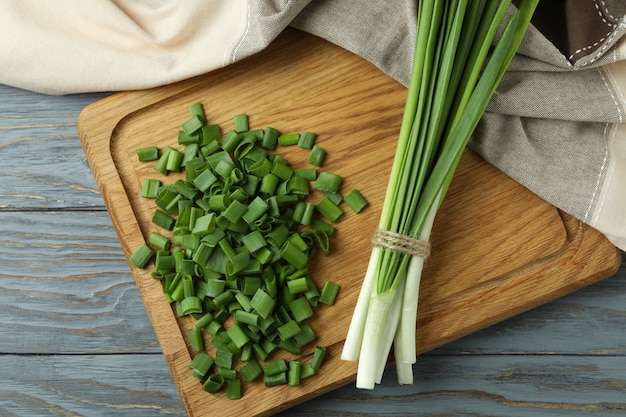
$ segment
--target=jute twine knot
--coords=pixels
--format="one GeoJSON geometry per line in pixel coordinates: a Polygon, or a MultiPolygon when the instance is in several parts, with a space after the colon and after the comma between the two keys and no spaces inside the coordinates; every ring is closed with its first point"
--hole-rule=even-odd
{"type": "Polygon", "coordinates": [[[373,246],[378,246],[399,252],[405,254],[419,256],[425,259],[429,257],[431,248],[430,242],[428,241],[417,239],[400,233],[383,230],[376,230],[372,242],[373,246]]]}

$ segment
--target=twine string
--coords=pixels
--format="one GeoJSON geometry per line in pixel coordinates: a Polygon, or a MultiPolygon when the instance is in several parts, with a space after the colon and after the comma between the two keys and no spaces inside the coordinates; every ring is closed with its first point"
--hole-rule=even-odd
{"type": "Polygon", "coordinates": [[[414,238],[400,233],[384,230],[376,230],[372,242],[373,246],[378,246],[402,253],[421,257],[426,259],[430,256],[431,246],[429,241],[414,238]]]}

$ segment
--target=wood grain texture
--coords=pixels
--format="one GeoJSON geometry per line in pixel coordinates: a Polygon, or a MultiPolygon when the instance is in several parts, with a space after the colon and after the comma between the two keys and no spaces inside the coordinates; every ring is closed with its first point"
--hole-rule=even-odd
{"type": "Polygon", "coordinates": [[[0,368],[2,372],[0,380],[0,414],[4,417],[94,416],[144,417],[149,416],[183,416],[184,412],[176,389],[173,385],[164,358],[160,355],[50,355],[40,356],[6,355],[0,356],[0,368]]]}
{"type": "Polygon", "coordinates": [[[63,353],[96,353],[144,352],[161,353],[153,331],[146,323],[147,314],[109,218],[107,212],[0,212],[0,266],[0,323],[0,352],[32,354],[63,353]],[[118,334],[132,335],[132,337],[117,337],[118,334]]]}
{"type": "Polygon", "coordinates": [[[388,378],[396,378],[392,369],[385,378],[386,382],[380,389],[370,392],[347,387],[319,398],[319,402],[301,405],[276,416],[348,416],[363,415],[352,411],[367,408],[366,415],[387,416],[471,416],[488,417],[560,416],[621,415],[626,411],[623,374],[626,370],[622,357],[606,357],[530,356],[484,356],[425,356],[414,369],[418,379],[413,386],[389,387],[393,382],[388,378]]]}
{"type": "MultiPolygon", "coordinates": [[[[358,217],[349,213],[341,220],[333,262],[315,261],[311,271],[313,277],[330,277],[342,286],[342,295],[333,309],[321,309],[311,325],[324,330],[316,343],[329,348],[327,369],[296,390],[283,386],[266,393],[261,384],[246,384],[244,399],[234,403],[205,393],[187,369],[191,354],[185,344],[190,321],[176,320],[149,270],[134,270],[136,281],[189,415],[201,416],[228,409],[229,415],[265,415],[291,406],[341,386],[355,377],[355,365],[338,360],[351,315],[336,316],[333,310],[352,311],[370,251],[369,237],[376,225],[399,126],[405,90],[362,59],[317,38],[288,30],[272,47],[258,55],[223,70],[172,85],[146,91],[121,93],[89,106],[81,114],[77,129],[126,255],[132,253],[155,227],[150,221],[156,205],[140,197],[142,179],[156,176],[151,165],[138,163],[134,149],[150,145],[175,145],[176,133],[188,116],[188,105],[201,100],[210,120],[228,131],[234,115],[244,111],[250,115],[253,129],[274,124],[283,132],[312,130],[318,133],[318,144],[330,152],[323,169],[346,177],[345,187],[366,190],[371,207],[358,217]]],[[[433,242],[434,254],[424,272],[418,319],[418,352],[424,352],[579,289],[614,273],[620,262],[619,252],[600,234],[550,206],[468,151],[463,158],[459,171],[435,224],[433,242]]],[[[296,165],[304,163],[306,154],[293,147],[280,152],[296,165]]]]}
{"type": "Polygon", "coordinates": [[[93,94],[64,97],[44,96],[45,100],[24,95],[21,90],[6,88],[3,92],[4,99],[0,104],[0,153],[2,160],[0,167],[0,209],[6,210],[19,209],[87,209],[104,207],[100,194],[80,144],[76,139],[76,120],[79,110],[88,103],[106,97],[108,94],[93,94]]]}

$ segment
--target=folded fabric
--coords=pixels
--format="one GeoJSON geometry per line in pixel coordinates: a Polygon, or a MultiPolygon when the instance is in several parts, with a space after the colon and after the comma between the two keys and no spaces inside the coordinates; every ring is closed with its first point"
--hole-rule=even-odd
{"type": "MultiPolygon", "coordinates": [[[[417,7],[415,0],[402,0],[391,2],[360,0],[188,0],[184,2],[161,0],[54,0],[0,0],[2,36],[0,40],[0,83],[49,94],[62,94],[140,89],[167,84],[217,69],[261,51],[289,25],[328,40],[361,56],[404,85],[408,84],[415,36],[417,7]]],[[[533,24],[469,145],[485,159],[552,204],[602,232],[619,248],[626,251],[626,192],[626,59],[626,3],[621,0],[557,0],[540,2],[533,24]]]]}

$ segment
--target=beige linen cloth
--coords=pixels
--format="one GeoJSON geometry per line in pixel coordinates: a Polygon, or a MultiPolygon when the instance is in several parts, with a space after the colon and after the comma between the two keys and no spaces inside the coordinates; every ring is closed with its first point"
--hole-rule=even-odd
{"type": "MultiPolygon", "coordinates": [[[[416,0],[184,0],[0,0],[0,83],[48,94],[63,94],[140,89],[167,84],[226,66],[262,50],[288,25],[326,39],[361,56],[404,85],[408,83],[415,34],[416,0]]],[[[626,249],[626,0],[542,0],[526,38],[469,145],[491,163],[550,203],[602,232],[619,248],[626,249]]]]}

